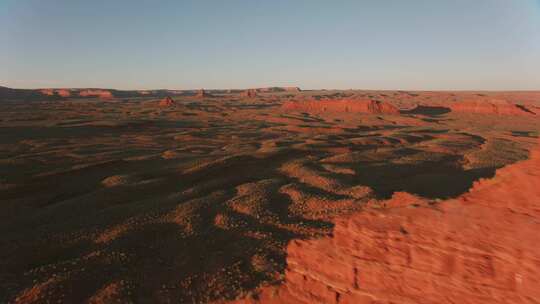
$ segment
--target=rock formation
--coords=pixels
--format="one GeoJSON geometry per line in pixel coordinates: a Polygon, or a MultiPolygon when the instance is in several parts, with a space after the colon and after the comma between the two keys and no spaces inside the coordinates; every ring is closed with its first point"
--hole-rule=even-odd
{"type": "Polygon", "coordinates": [[[41,94],[49,96],[55,96],[66,97],[70,97],[71,95],[71,91],[68,89],[43,89],[39,90],[41,94]]]}
{"type": "Polygon", "coordinates": [[[461,101],[453,103],[449,103],[448,106],[453,112],[464,113],[488,114],[503,115],[530,115],[535,113],[524,106],[511,103],[505,100],[499,99],[495,99],[479,98],[477,99],[473,99],[461,101]]]}
{"type": "Polygon", "coordinates": [[[284,87],[283,89],[288,92],[301,92],[301,89],[298,87],[284,87]]]}
{"type": "Polygon", "coordinates": [[[249,89],[244,91],[243,91],[241,95],[242,97],[249,98],[256,98],[257,96],[257,91],[254,89],[249,89]]]}
{"type": "Polygon", "coordinates": [[[103,99],[108,99],[113,98],[113,94],[108,90],[96,89],[87,89],[79,91],[79,96],[84,97],[97,97],[103,99]]]}
{"type": "Polygon", "coordinates": [[[56,90],[56,93],[62,97],[70,97],[71,95],[71,91],[67,89],[60,89],[56,90]]]}
{"type": "Polygon", "coordinates": [[[391,104],[386,102],[368,99],[342,99],[332,100],[317,100],[291,101],[285,102],[282,106],[283,109],[317,113],[324,112],[349,112],[356,113],[379,114],[399,114],[399,110],[391,104]]]}
{"type": "Polygon", "coordinates": [[[49,96],[54,96],[55,94],[54,89],[41,89],[40,92],[41,94],[49,96]]]}
{"type": "Polygon", "coordinates": [[[283,92],[299,92],[302,90],[298,87],[267,87],[265,88],[260,88],[254,89],[258,92],[270,93],[283,92]]]}
{"type": "Polygon", "coordinates": [[[16,89],[0,86],[0,101],[13,100],[57,100],[59,96],[54,94],[51,95],[45,94],[40,90],[24,89],[16,89]]]}
{"type": "Polygon", "coordinates": [[[212,95],[208,93],[203,89],[200,89],[195,96],[197,98],[201,98],[199,99],[205,98],[212,97],[212,95]]]}
{"type": "Polygon", "coordinates": [[[540,235],[540,149],[535,149],[529,159],[498,170],[494,178],[476,182],[469,192],[457,198],[441,202],[428,201],[406,193],[395,193],[392,199],[336,222],[332,237],[310,240],[297,240],[289,243],[285,281],[281,286],[263,288],[257,296],[237,301],[237,303],[441,303],[534,303],[540,296],[540,253],[538,249],[540,235]]]}

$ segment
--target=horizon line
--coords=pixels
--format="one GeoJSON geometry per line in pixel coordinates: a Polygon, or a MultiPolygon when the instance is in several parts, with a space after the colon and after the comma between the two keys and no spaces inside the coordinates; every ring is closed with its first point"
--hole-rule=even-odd
{"type": "Polygon", "coordinates": [[[518,89],[514,88],[496,89],[487,89],[483,88],[475,89],[463,89],[459,88],[447,89],[432,89],[390,88],[349,88],[345,89],[333,88],[303,88],[299,86],[292,85],[288,86],[278,86],[274,85],[268,86],[258,86],[239,88],[212,88],[208,87],[190,88],[144,88],[130,89],[106,87],[94,87],[90,86],[86,87],[13,87],[2,85],[0,86],[8,89],[27,90],[59,89],[73,90],[92,89],[124,91],[155,91],[159,90],[176,91],[186,91],[207,90],[211,91],[216,90],[244,90],[253,89],[276,88],[297,88],[301,91],[379,91],[395,91],[434,92],[536,92],[540,91],[540,88],[532,89],[518,89]]]}

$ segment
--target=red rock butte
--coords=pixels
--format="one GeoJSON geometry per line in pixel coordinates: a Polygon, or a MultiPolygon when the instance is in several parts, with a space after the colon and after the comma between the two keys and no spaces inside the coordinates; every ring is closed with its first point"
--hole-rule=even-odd
{"type": "Polygon", "coordinates": [[[529,107],[522,105],[509,103],[507,100],[499,99],[494,99],[479,98],[475,99],[470,99],[448,104],[450,109],[454,112],[463,113],[489,114],[504,115],[527,115],[536,114],[537,109],[533,107],[529,107]]]}
{"type": "Polygon", "coordinates": [[[378,114],[391,114],[395,115],[400,113],[398,108],[387,102],[368,99],[339,99],[335,100],[317,100],[295,101],[291,101],[285,102],[282,106],[283,109],[290,110],[302,111],[310,113],[331,112],[350,112],[355,113],[378,114]]]}
{"type": "Polygon", "coordinates": [[[79,92],[79,96],[86,97],[97,97],[103,99],[110,99],[114,97],[112,93],[110,91],[106,90],[96,89],[97,90],[90,89],[86,89],[88,90],[83,90],[79,92]]]}
{"type": "Polygon", "coordinates": [[[57,96],[65,97],[69,97],[72,95],[70,90],[68,89],[41,89],[40,92],[45,95],[50,96],[59,95],[57,96]]]}

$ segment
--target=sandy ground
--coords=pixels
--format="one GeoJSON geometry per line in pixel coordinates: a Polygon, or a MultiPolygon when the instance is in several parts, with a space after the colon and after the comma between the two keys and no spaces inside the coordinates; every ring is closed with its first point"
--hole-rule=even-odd
{"type": "Polygon", "coordinates": [[[29,303],[205,303],[256,297],[261,287],[276,286],[287,282],[287,245],[298,240],[324,240],[335,232],[334,224],[353,215],[364,214],[367,206],[383,205],[397,192],[404,192],[436,205],[461,197],[477,180],[494,178],[497,169],[526,159],[537,143],[540,130],[540,93],[441,92],[310,91],[277,93],[215,94],[196,97],[174,97],[166,101],[153,98],[82,98],[47,101],[0,101],[0,302],[29,303]],[[358,107],[332,105],[336,99],[378,101],[358,107]]]}

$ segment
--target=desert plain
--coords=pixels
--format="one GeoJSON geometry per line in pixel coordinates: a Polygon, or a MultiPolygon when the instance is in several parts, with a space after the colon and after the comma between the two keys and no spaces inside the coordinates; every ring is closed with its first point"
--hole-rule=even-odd
{"type": "Polygon", "coordinates": [[[19,90],[0,87],[0,302],[5,303],[539,303],[540,291],[540,92],[301,90],[297,88],[272,88],[243,90],[125,91],[99,89],[65,89],[19,90]]]}

